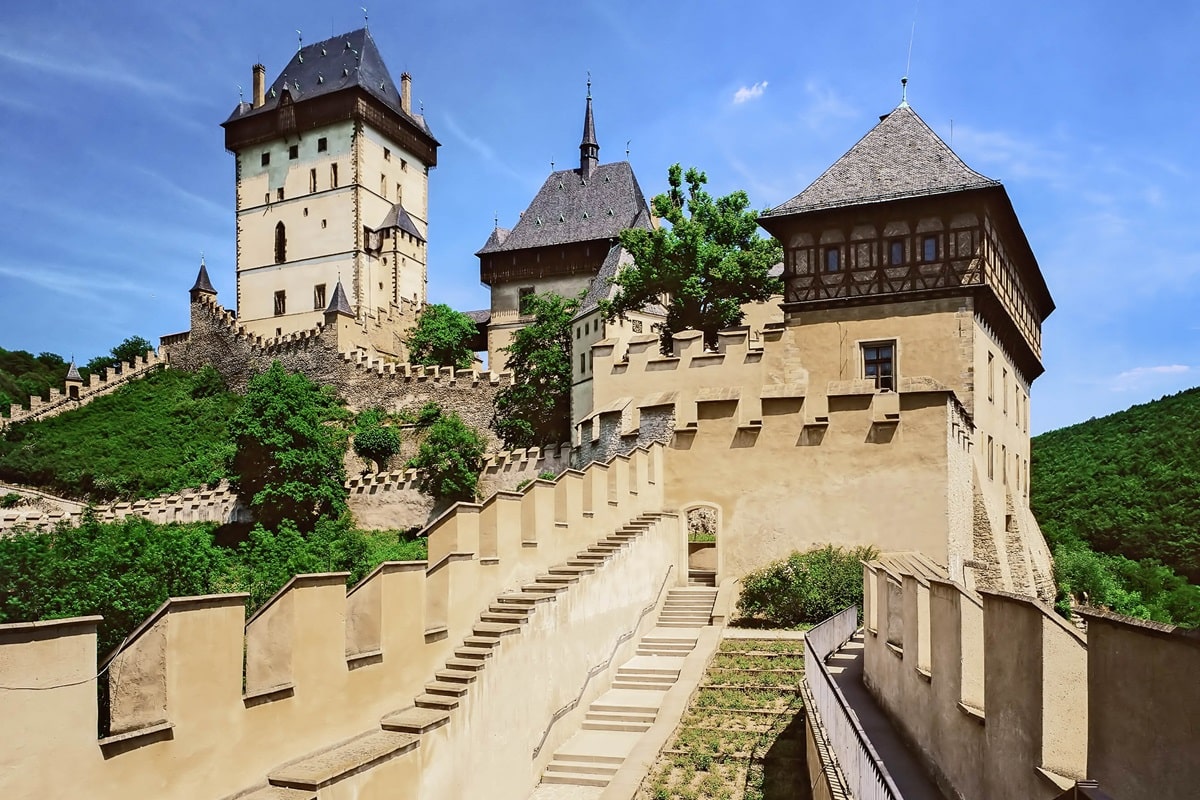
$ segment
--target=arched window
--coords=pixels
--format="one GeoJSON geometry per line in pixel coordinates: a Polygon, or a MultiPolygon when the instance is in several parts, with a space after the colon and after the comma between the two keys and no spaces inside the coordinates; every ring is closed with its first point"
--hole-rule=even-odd
{"type": "Polygon", "coordinates": [[[284,263],[286,260],[286,233],[283,221],[276,224],[275,233],[275,263],[284,263]]]}

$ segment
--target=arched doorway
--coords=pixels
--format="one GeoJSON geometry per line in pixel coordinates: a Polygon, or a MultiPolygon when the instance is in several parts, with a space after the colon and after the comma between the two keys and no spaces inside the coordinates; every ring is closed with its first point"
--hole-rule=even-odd
{"type": "Polygon", "coordinates": [[[721,567],[720,548],[721,510],[718,505],[707,503],[697,503],[684,510],[688,544],[688,585],[717,586],[721,567]]]}

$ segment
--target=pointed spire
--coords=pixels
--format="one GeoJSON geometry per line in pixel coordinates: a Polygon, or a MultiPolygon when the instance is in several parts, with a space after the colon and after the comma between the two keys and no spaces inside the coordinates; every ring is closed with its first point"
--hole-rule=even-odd
{"type": "Polygon", "coordinates": [[[65,382],[77,382],[82,383],[83,381],[82,377],[78,370],[76,363],[72,356],[68,372],[65,378],[65,382]]]}
{"type": "Polygon", "coordinates": [[[582,140],[580,146],[580,171],[585,177],[589,176],[598,164],[599,146],[596,136],[593,116],[590,73],[587,82],[587,98],[582,140]]]}
{"type": "Polygon", "coordinates": [[[902,99],[899,105],[900,108],[905,108],[909,107],[907,100],[907,89],[908,77],[904,76],[901,80],[902,90],[902,99]]]}
{"type": "Polygon", "coordinates": [[[200,268],[195,282],[189,291],[193,300],[200,294],[216,295],[217,291],[213,286],[210,280],[203,255],[202,254],[200,268]]]}
{"type": "Polygon", "coordinates": [[[339,278],[335,287],[333,294],[325,311],[327,317],[332,314],[339,314],[347,316],[354,317],[354,313],[348,301],[339,278]]]}

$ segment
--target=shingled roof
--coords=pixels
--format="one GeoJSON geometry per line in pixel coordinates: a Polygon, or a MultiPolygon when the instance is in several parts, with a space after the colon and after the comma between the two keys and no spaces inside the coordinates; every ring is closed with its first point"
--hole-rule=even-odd
{"type": "Polygon", "coordinates": [[[1001,183],[971,170],[906,103],[902,103],[869,131],[866,135],[801,193],[762,216],[771,217],[899,199],[996,186],[1001,183]]]}
{"type": "Polygon", "coordinates": [[[397,203],[391,209],[378,229],[399,228],[421,242],[427,241],[401,203],[397,203]]]}
{"type": "Polygon", "coordinates": [[[357,86],[379,100],[392,111],[408,119],[433,138],[422,115],[407,113],[402,108],[399,86],[392,78],[369,31],[363,28],[355,31],[302,47],[293,56],[283,71],[267,89],[264,105],[256,109],[246,102],[239,103],[226,122],[266,113],[275,109],[285,88],[297,102],[357,86]]]}
{"type": "Polygon", "coordinates": [[[495,230],[477,255],[589,241],[615,239],[623,229],[634,227],[651,228],[649,207],[628,161],[596,166],[588,179],[577,168],[552,172],[515,227],[506,236],[495,230]]]}

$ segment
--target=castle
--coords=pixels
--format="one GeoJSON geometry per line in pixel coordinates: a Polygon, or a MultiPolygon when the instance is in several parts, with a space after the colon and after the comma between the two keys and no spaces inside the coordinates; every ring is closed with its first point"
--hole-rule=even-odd
{"type": "MultiPolygon", "coordinates": [[[[748,326],[721,331],[714,351],[695,330],[674,333],[669,354],[661,352],[654,306],[619,322],[602,319],[596,303],[629,260],[616,238],[622,228],[655,225],[629,163],[601,164],[589,89],[578,169],[554,171],[511,231],[497,225],[478,254],[482,280],[492,288],[491,309],[473,314],[493,365],[526,317],[521,298],[542,290],[586,296],[573,325],[572,464],[557,477],[451,509],[428,525],[429,562],[385,564],[347,593],[343,574],[299,576],[248,621],[239,595],[171,599],[95,672],[95,618],[0,626],[0,684],[31,690],[0,694],[9,727],[0,780],[21,797],[88,791],[98,797],[366,798],[391,795],[525,797],[597,689],[650,623],[668,588],[703,580],[719,588],[715,616],[732,603],[738,577],[794,550],[825,544],[873,544],[888,553],[911,553],[964,598],[1005,591],[1041,608],[1055,596],[1050,555],[1028,505],[1030,385],[1042,372],[1040,331],[1054,304],[1004,186],[971,170],[903,101],[805,190],[762,216],[761,225],[784,245],[780,307],[756,311],[748,326]],[[96,681],[110,686],[109,733],[97,742],[96,681]],[[689,519],[711,520],[715,542],[687,542],[689,519]]],[[[236,387],[273,360],[335,385],[351,407],[405,408],[433,399],[485,430],[495,393],[511,376],[404,364],[403,336],[426,300],[427,171],[436,164],[438,143],[412,104],[409,76],[394,84],[366,29],[301,48],[268,90],[262,65],[255,65],[253,102],[240,104],[223,126],[237,165],[237,314],[220,306],[204,264],[190,293],[191,329],[163,338],[159,357],[178,369],[215,365],[236,387]]],[[[927,667],[929,594],[868,564],[868,628],[894,646],[923,637],[912,663],[927,667]]],[[[875,664],[884,705],[911,714],[908,690],[875,664]]],[[[952,628],[939,605],[935,635],[952,628]]],[[[368,490],[398,482],[381,476],[368,490]]]]}

